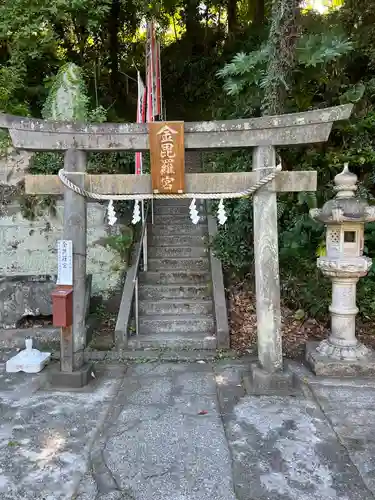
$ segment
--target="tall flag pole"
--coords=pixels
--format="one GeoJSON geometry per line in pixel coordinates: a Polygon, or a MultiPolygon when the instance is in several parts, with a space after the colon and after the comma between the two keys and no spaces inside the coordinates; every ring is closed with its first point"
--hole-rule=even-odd
{"type": "MultiPolygon", "coordinates": [[[[139,70],[137,73],[138,90],[137,107],[137,123],[144,123],[146,116],[146,88],[143,82],[139,70]]],[[[142,162],[142,152],[136,152],[135,162],[135,172],[138,176],[143,173],[142,162]]]]}
{"type": "Polygon", "coordinates": [[[156,88],[157,96],[158,114],[161,120],[165,119],[164,118],[163,114],[162,97],[161,74],[160,53],[160,43],[158,40],[156,43],[156,88]]]}
{"type": "Polygon", "coordinates": [[[147,23],[146,61],[147,89],[147,121],[150,122],[160,120],[162,116],[161,89],[160,49],[160,44],[156,38],[156,29],[154,20],[147,23]]]}
{"type": "MultiPolygon", "coordinates": [[[[161,70],[160,59],[160,44],[156,37],[156,29],[155,22],[152,20],[147,23],[146,56],[146,74],[147,96],[146,100],[147,104],[147,109],[146,114],[148,122],[158,121],[165,118],[162,114],[161,70]]],[[[151,210],[152,224],[153,222],[153,202],[151,199],[151,210]]]]}
{"type": "Polygon", "coordinates": [[[146,100],[147,104],[146,113],[147,117],[146,121],[149,122],[153,121],[153,111],[152,88],[152,53],[151,34],[152,30],[151,29],[151,23],[149,22],[147,23],[146,42],[146,76],[147,98],[146,100]]]}
{"type": "MultiPolygon", "coordinates": [[[[156,37],[156,28],[154,20],[147,22],[146,45],[146,88],[138,71],[137,77],[138,87],[137,110],[137,123],[142,123],[163,120],[161,81],[160,48],[160,44],[156,37]]],[[[139,201],[135,201],[132,223],[135,224],[144,220],[144,202],[140,206],[139,201]]],[[[136,152],[135,157],[135,173],[140,176],[143,172],[142,152],[136,152]]]]}
{"type": "MultiPolygon", "coordinates": [[[[138,90],[137,107],[137,123],[144,123],[146,116],[146,88],[144,85],[141,76],[138,70],[137,75],[138,90]]],[[[140,208],[139,200],[136,200],[134,206],[132,222],[134,225],[144,219],[144,205],[142,200],[142,205],[140,208]],[[142,217],[140,216],[142,211],[142,217]]],[[[142,152],[135,152],[135,174],[140,176],[143,172],[143,167],[142,152]]]]}

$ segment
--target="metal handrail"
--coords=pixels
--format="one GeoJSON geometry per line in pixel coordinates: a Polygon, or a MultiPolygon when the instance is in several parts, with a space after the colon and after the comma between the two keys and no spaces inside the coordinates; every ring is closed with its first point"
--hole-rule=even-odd
{"type": "Polygon", "coordinates": [[[140,238],[139,242],[139,246],[136,257],[134,265],[135,271],[133,279],[134,287],[135,309],[135,316],[136,336],[138,336],[139,330],[139,297],[138,276],[140,259],[143,253],[143,270],[147,272],[147,262],[148,258],[147,253],[147,221],[149,206],[148,204],[145,212],[144,205],[144,201],[142,201],[142,229],[140,238]]]}
{"type": "Polygon", "coordinates": [[[148,204],[145,211],[144,209],[144,201],[142,204],[142,229],[140,237],[138,244],[140,245],[136,249],[136,253],[135,258],[134,265],[137,271],[136,276],[138,275],[138,270],[141,257],[142,253],[143,253],[144,270],[147,270],[147,221],[149,209],[149,205],[148,204]],[[146,242],[146,247],[145,245],[146,242]]]}
{"type": "Polygon", "coordinates": [[[132,304],[134,299],[135,310],[136,332],[138,336],[139,326],[138,274],[142,253],[143,255],[143,269],[147,271],[147,223],[148,221],[149,203],[146,208],[142,204],[142,230],[132,255],[131,264],[127,272],[118,316],[115,329],[116,343],[117,346],[127,344],[129,324],[131,319],[132,304]]]}
{"type": "Polygon", "coordinates": [[[139,295],[138,278],[139,266],[142,254],[143,254],[143,270],[147,272],[147,262],[148,258],[147,253],[147,222],[149,207],[148,203],[145,211],[144,202],[142,200],[142,228],[141,235],[139,241],[139,246],[137,249],[137,253],[135,257],[134,268],[135,272],[133,277],[135,306],[135,316],[136,336],[138,336],[139,330],[139,295]]]}

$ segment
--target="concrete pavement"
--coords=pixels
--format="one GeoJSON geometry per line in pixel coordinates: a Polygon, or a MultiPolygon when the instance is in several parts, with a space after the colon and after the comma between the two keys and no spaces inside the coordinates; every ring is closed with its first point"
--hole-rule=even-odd
{"type": "Polygon", "coordinates": [[[249,360],[231,360],[214,363],[144,363],[124,365],[97,365],[97,379],[87,389],[74,391],[58,391],[47,388],[45,372],[35,376],[5,374],[3,364],[0,368],[0,499],[5,500],[56,500],[65,499],[88,500],[337,500],[366,500],[375,498],[375,420],[375,383],[369,380],[351,382],[317,379],[301,367],[295,366],[305,384],[300,392],[292,397],[275,393],[262,396],[246,395],[242,377],[247,374],[249,360]]]}

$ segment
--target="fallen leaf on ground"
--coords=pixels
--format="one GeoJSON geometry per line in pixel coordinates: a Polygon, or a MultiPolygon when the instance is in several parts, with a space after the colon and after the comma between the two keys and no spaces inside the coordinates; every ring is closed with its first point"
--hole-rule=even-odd
{"type": "MultiPolygon", "coordinates": [[[[255,293],[246,282],[231,286],[228,296],[229,301],[228,313],[230,324],[231,348],[243,354],[256,352],[257,336],[256,301],[255,293]]],[[[327,310],[327,320],[323,322],[302,315],[302,310],[293,311],[281,303],[283,354],[288,359],[303,360],[306,342],[323,340],[329,336],[329,314],[327,310]]],[[[374,321],[365,321],[358,316],[356,323],[356,332],[358,340],[367,346],[375,349],[374,321]]]]}

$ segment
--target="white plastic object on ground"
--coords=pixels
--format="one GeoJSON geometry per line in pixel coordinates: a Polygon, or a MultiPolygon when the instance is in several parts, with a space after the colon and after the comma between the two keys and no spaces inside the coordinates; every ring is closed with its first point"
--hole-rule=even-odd
{"type": "Polygon", "coordinates": [[[22,371],[26,373],[39,373],[50,360],[51,356],[51,353],[42,352],[36,349],[32,349],[32,339],[30,338],[25,340],[26,349],[20,352],[6,362],[6,372],[13,373],[22,371]]]}

